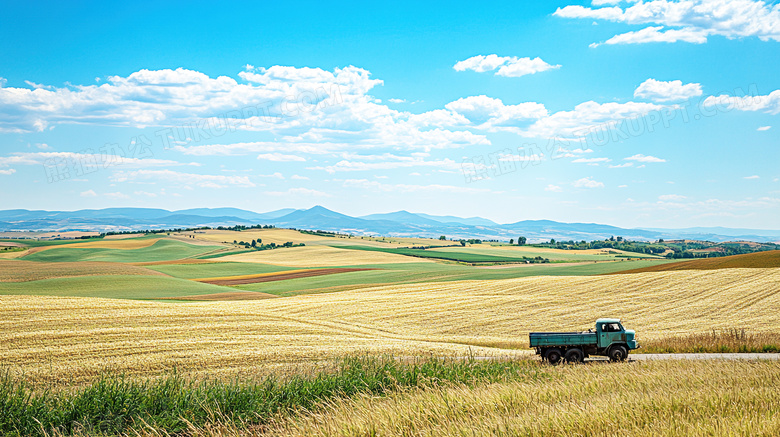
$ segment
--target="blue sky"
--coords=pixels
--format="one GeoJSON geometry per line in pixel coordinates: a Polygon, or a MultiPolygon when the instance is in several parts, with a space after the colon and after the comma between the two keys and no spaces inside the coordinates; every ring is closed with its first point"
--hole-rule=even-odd
{"type": "Polygon", "coordinates": [[[120,206],[183,208],[233,206],[262,212],[287,207],[304,208],[319,204],[354,216],[399,210],[489,218],[501,222],[535,219],[594,222],[633,227],[727,226],[777,229],[780,207],[780,6],[752,0],[596,2],[496,2],[489,5],[452,2],[396,2],[386,5],[252,2],[221,9],[205,2],[138,2],[128,5],[93,3],[6,3],[0,21],[0,198],[2,208],[66,210],[120,206]]]}

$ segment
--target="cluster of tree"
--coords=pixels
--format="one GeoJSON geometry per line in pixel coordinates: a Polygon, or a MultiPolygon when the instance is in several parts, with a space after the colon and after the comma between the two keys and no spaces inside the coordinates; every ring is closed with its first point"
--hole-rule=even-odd
{"type": "MultiPolygon", "coordinates": [[[[251,225],[250,226],[242,225],[228,226],[230,227],[220,226],[214,228],[206,226],[202,227],[181,228],[159,229],[140,230],[118,231],[113,231],[101,233],[99,237],[103,237],[111,235],[121,235],[142,233],[147,234],[153,234],[191,232],[201,230],[210,230],[214,229],[221,230],[240,231],[252,229],[272,229],[276,227],[273,225],[251,225]]],[[[80,239],[94,238],[95,237],[83,236],[80,239]]]]}
{"type": "Polygon", "coordinates": [[[243,241],[238,241],[234,240],[233,243],[242,246],[247,249],[262,250],[270,250],[279,248],[296,247],[301,247],[306,245],[303,243],[295,244],[292,242],[286,242],[280,245],[275,244],[277,243],[262,244],[262,239],[258,239],[247,242],[243,241]]]}
{"type": "Polygon", "coordinates": [[[427,246],[416,246],[406,247],[409,249],[416,249],[421,250],[432,249],[441,248],[452,247],[448,245],[429,245],[427,246]]]}
{"type": "Polygon", "coordinates": [[[319,230],[313,231],[309,230],[290,228],[304,234],[319,236],[328,237],[341,237],[352,238],[352,234],[341,234],[337,232],[319,230]]]}
{"type": "MultiPolygon", "coordinates": [[[[517,245],[521,246],[525,245],[527,240],[526,237],[522,236],[517,238],[517,245]]],[[[514,239],[510,239],[509,242],[510,245],[513,245],[515,241],[514,239]]]]}
{"type": "Polygon", "coordinates": [[[534,258],[529,258],[524,256],[523,258],[526,262],[535,263],[550,263],[550,261],[548,258],[544,258],[540,256],[532,257],[534,258]]]}
{"type": "Polygon", "coordinates": [[[463,239],[459,240],[459,241],[462,246],[464,246],[468,243],[469,244],[482,244],[483,240],[479,239],[469,239],[467,240],[463,239]]]}
{"type": "MultiPolygon", "coordinates": [[[[215,229],[219,230],[223,230],[240,231],[251,229],[272,229],[276,227],[273,225],[261,225],[252,225],[248,226],[244,225],[237,225],[230,227],[226,227],[220,226],[215,229]]],[[[203,228],[206,229],[212,229],[210,228],[203,228]]]]}
{"type": "MultiPolygon", "coordinates": [[[[165,233],[169,234],[173,232],[179,233],[200,230],[208,230],[213,228],[207,227],[197,227],[193,228],[181,228],[159,229],[141,230],[119,231],[112,231],[99,234],[101,238],[106,236],[115,235],[122,235],[135,234],[142,233],[146,235],[153,234],[160,234],[165,233]]],[[[83,236],[79,238],[85,239],[83,236]]],[[[86,238],[92,238],[91,236],[86,238]]]]}
{"type": "Polygon", "coordinates": [[[695,241],[683,240],[665,241],[661,238],[656,242],[631,241],[619,236],[614,236],[607,239],[588,242],[584,240],[578,242],[573,240],[565,241],[556,241],[552,238],[549,243],[542,243],[533,245],[539,247],[546,247],[567,250],[602,249],[612,249],[636,253],[658,255],[666,253],[665,257],[672,259],[682,259],[716,257],[748,253],[766,250],[780,250],[780,245],[772,243],[753,244],[737,243],[716,243],[704,241],[695,241]],[[706,251],[702,249],[711,249],[706,251]]]}

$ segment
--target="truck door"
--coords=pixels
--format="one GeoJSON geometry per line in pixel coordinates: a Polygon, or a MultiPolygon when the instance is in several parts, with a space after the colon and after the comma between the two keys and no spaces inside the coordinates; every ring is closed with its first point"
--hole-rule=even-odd
{"type": "Polygon", "coordinates": [[[607,324],[603,323],[596,328],[599,334],[598,341],[598,347],[603,348],[609,345],[611,342],[608,336],[610,334],[606,330],[607,328],[607,324]]]}
{"type": "Polygon", "coordinates": [[[598,346],[601,348],[605,348],[616,342],[621,342],[621,338],[624,337],[623,330],[621,326],[617,323],[603,323],[599,332],[599,342],[598,346]]]}

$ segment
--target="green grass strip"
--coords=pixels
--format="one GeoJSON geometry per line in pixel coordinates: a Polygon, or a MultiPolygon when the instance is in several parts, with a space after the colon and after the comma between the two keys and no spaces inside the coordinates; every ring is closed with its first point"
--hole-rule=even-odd
{"type": "Polygon", "coordinates": [[[337,246],[337,248],[355,250],[376,251],[422,258],[428,258],[470,263],[481,263],[520,262],[533,259],[533,257],[521,256],[501,256],[481,254],[479,253],[447,251],[437,251],[433,249],[386,248],[356,245],[354,246],[337,246]]]}
{"type": "Polygon", "coordinates": [[[355,357],[343,359],[336,372],[323,372],[310,377],[298,376],[283,380],[271,376],[257,381],[190,381],[176,375],[154,380],[135,380],[114,376],[102,377],[90,385],[70,391],[34,393],[21,381],[6,375],[0,378],[0,436],[50,435],[57,432],[66,435],[76,432],[86,432],[90,434],[120,434],[141,427],[145,423],[169,433],[178,433],[187,429],[187,422],[199,427],[216,421],[234,423],[239,426],[264,424],[275,415],[293,413],[302,409],[312,409],[324,401],[337,397],[348,397],[360,393],[380,395],[405,387],[429,387],[446,383],[473,384],[514,380],[548,380],[553,377],[535,361],[453,360],[432,359],[410,363],[401,363],[391,358],[355,357]]]}

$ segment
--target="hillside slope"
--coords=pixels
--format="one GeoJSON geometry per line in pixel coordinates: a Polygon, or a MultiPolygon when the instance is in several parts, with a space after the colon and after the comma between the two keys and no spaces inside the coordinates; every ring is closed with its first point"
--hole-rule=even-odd
{"type": "Polygon", "coordinates": [[[606,274],[624,274],[654,272],[689,270],[709,270],[739,268],[776,268],[780,267],[780,251],[766,251],[747,254],[736,255],[725,257],[700,259],[664,264],[654,265],[637,269],[627,270],[606,274]]]}

